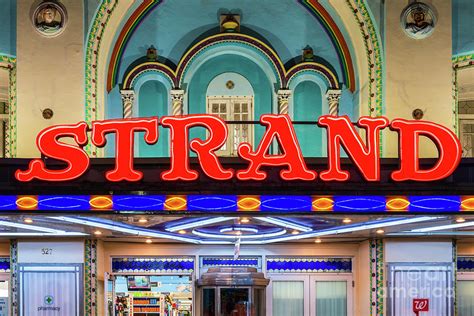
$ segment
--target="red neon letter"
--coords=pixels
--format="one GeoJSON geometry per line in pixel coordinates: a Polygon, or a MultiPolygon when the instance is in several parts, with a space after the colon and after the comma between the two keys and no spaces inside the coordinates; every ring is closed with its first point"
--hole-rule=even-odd
{"type": "Polygon", "coordinates": [[[144,119],[120,119],[114,120],[96,121],[92,123],[92,143],[100,148],[106,145],[106,134],[115,133],[116,137],[115,142],[116,146],[115,150],[116,162],[114,170],[106,172],[106,178],[110,181],[120,181],[124,180],[131,181],[139,181],[143,176],[142,172],[133,169],[134,147],[134,133],[140,131],[145,131],[144,140],[150,145],[158,142],[158,118],[152,118],[144,119]]]}
{"type": "Polygon", "coordinates": [[[171,135],[171,144],[170,148],[171,162],[171,170],[163,172],[161,176],[163,180],[185,180],[189,181],[198,179],[198,172],[190,169],[189,164],[189,148],[196,152],[203,171],[209,177],[216,180],[227,180],[232,178],[234,171],[223,169],[215,153],[214,152],[222,147],[225,143],[227,138],[228,130],[225,122],[218,117],[211,115],[190,115],[185,117],[163,117],[160,122],[161,125],[170,129],[171,135]],[[209,137],[204,141],[199,139],[193,139],[189,144],[189,129],[193,127],[203,127],[207,129],[209,133],[209,137]]]}
{"type": "Polygon", "coordinates": [[[86,145],[88,141],[87,134],[87,130],[88,126],[84,121],[75,125],[52,126],[41,131],[36,140],[37,146],[41,153],[48,157],[66,162],[68,166],[64,169],[58,170],[47,169],[43,160],[37,159],[31,160],[27,171],[16,170],[15,176],[17,180],[26,182],[36,178],[37,179],[49,181],[67,181],[75,179],[81,176],[87,171],[89,164],[89,158],[83,150],[77,146],[60,142],[59,139],[63,137],[73,137],[76,143],[80,146],[86,145]]]}
{"type": "Polygon", "coordinates": [[[452,174],[460,162],[462,154],[462,148],[459,140],[453,132],[447,128],[438,124],[431,122],[396,119],[391,122],[391,129],[396,130],[399,134],[400,170],[393,172],[391,176],[393,180],[398,181],[412,180],[417,181],[436,181],[447,177],[452,174]],[[419,152],[418,148],[419,142],[419,136],[425,136],[432,140],[438,148],[439,156],[437,163],[433,168],[425,170],[420,169],[419,164],[419,152]]]}
{"type": "Polygon", "coordinates": [[[325,181],[345,181],[349,179],[349,172],[341,170],[340,163],[340,146],[343,145],[348,155],[357,166],[367,181],[380,181],[379,145],[380,130],[388,126],[389,122],[385,117],[372,118],[368,117],[361,117],[356,125],[366,129],[366,141],[367,145],[364,145],[363,141],[353,126],[348,116],[340,116],[338,117],[326,115],[319,118],[318,125],[327,128],[329,169],[320,173],[320,178],[325,181]]]}
{"type": "Polygon", "coordinates": [[[261,124],[267,126],[266,131],[262,139],[256,152],[251,152],[252,149],[249,143],[241,143],[238,148],[239,156],[250,162],[248,169],[237,173],[238,180],[264,180],[266,177],[266,172],[260,170],[261,166],[288,166],[288,169],[279,171],[281,178],[285,180],[314,180],[317,176],[316,172],[308,170],[304,161],[302,153],[297,140],[295,132],[291,124],[291,121],[288,115],[272,115],[262,115],[260,120],[261,124]],[[270,145],[275,137],[278,141],[282,154],[274,155],[268,154],[270,145]]]}

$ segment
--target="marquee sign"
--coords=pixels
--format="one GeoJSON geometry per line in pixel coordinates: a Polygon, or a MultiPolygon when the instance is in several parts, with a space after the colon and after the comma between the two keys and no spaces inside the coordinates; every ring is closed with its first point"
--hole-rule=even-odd
{"type": "Polygon", "coordinates": [[[90,158],[83,148],[89,141],[88,133],[91,133],[90,141],[94,146],[105,147],[107,134],[115,134],[115,168],[105,173],[107,181],[140,181],[143,176],[142,172],[133,168],[135,132],[144,132],[144,140],[151,145],[159,141],[158,126],[170,129],[170,169],[161,174],[161,181],[192,181],[198,179],[199,172],[190,168],[189,150],[196,152],[203,173],[214,180],[221,181],[236,178],[241,181],[252,180],[263,181],[268,176],[262,167],[281,167],[280,176],[283,180],[322,181],[348,181],[350,176],[349,172],[342,169],[340,150],[342,146],[366,181],[375,182],[380,180],[380,133],[382,129],[389,128],[398,134],[399,150],[399,169],[392,172],[390,177],[395,181],[434,181],[449,177],[460,163],[462,152],[461,145],[455,134],[448,128],[431,122],[397,119],[390,122],[386,117],[362,117],[354,125],[347,116],[321,116],[316,124],[327,130],[327,169],[318,173],[307,167],[289,115],[261,115],[260,124],[267,128],[256,148],[247,143],[240,143],[238,150],[239,157],[248,163],[247,169],[238,170],[228,169],[223,167],[216,152],[225,144],[228,136],[228,127],[222,119],[212,115],[200,114],[196,115],[174,116],[94,121],[90,127],[84,121],[77,124],[52,126],[41,131],[37,138],[37,147],[44,156],[65,162],[66,167],[62,169],[49,169],[42,159],[32,159],[27,170],[17,170],[15,174],[16,179],[23,182],[31,181],[35,179],[46,181],[68,181],[80,178],[90,167],[90,158]],[[429,138],[438,148],[439,156],[434,166],[423,170],[419,165],[419,139],[423,136],[429,138]],[[196,127],[203,127],[209,132],[206,139],[189,139],[189,130],[196,127]],[[278,142],[280,150],[278,154],[271,154],[269,150],[274,141],[278,142]],[[76,144],[62,142],[62,138],[72,138],[76,144]],[[365,138],[361,137],[356,128],[365,129],[365,138]]]}

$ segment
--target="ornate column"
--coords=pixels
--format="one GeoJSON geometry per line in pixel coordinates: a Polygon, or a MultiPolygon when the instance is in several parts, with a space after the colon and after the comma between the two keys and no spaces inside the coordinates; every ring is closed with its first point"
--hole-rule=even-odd
{"type": "Polygon", "coordinates": [[[326,96],[328,100],[329,104],[329,114],[334,116],[338,116],[339,114],[339,102],[341,95],[341,90],[339,90],[331,89],[327,91],[326,96]]]}
{"type": "Polygon", "coordinates": [[[289,99],[291,95],[292,91],[287,89],[282,89],[284,90],[278,90],[278,110],[279,114],[288,114],[289,110],[289,99]]]}
{"type": "Polygon", "coordinates": [[[184,90],[178,89],[174,89],[172,90],[171,90],[172,110],[172,115],[176,116],[179,115],[183,115],[184,111],[183,110],[184,90]]]}
{"type": "Polygon", "coordinates": [[[121,93],[123,109],[123,118],[132,118],[133,114],[133,107],[135,99],[135,92],[132,90],[121,90],[120,93],[121,93]]]}

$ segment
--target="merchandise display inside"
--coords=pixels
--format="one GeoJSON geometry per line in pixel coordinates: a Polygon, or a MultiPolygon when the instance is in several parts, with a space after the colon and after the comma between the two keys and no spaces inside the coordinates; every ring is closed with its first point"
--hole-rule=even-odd
{"type": "Polygon", "coordinates": [[[157,316],[188,316],[192,315],[192,304],[193,298],[192,281],[190,276],[167,275],[127,275],[116,275],[109,281],[108,294],[108,303],[109,307],[108,316],[142,316],[146,315],[157,316]]]}

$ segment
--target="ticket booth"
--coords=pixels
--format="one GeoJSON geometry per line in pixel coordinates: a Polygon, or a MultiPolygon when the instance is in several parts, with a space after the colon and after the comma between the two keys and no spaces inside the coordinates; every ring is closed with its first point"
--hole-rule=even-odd
{"type": "Polygon", "coordinates": [[[265,290],[270,281],[264,278],[264,274],[260,272],[255,268],[245,267],[218,267],[210,269],[196,282],[201,292],[201,316],[262,316],[266,315],[265,306],[265,290]]]}

